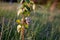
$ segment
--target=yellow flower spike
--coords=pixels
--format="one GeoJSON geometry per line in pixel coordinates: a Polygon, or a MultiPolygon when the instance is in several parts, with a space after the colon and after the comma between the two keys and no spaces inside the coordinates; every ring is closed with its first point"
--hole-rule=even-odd
{"type": "Polygon", "coordinates": [[[21,27],[23,26],[19,25],[18,24],[17,28],[18,34],[21,30],[21,27]]]}
{"type": "Polygon", "coordinates": [[[20,20],[19,19],[15,21],[18,22],[16,23],[20,24],[20,20]]]}

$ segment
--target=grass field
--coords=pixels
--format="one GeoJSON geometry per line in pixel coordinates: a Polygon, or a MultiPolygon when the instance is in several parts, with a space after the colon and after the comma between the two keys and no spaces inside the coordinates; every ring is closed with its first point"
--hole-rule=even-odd
{"type": "MultiPolygon", "coordinates": [[[[37,7],[35,11],[36,12],[31,12],[31,16],[30,14],[31,19],[31,23],[28,29],[26,29],[25,34],[25,40],[60,40],[60,12],[58,11],[53,12],[52,15],[52,17],[51,15],[50,12],[47,11],[47,10],[37,7]],[[54,19],[53,20],[52,23],[50,20],[54,19]],[[51,17],[52,18],[50,19],[49,19],[50,15],[51,17]]],[[[4,3],[0,3],[0,25],[1,23],[0,27],[2,24],[2,28],[0,29],[2,32],[2,38],[1,36],[2,39],[0,40],[20,40],[21,36],[20,38],[19,32],[18,34],[16,27],[17,28],[16,20],[17,18],[16,14],[17,12],[17,4],[16,3],[12,4],[4,3]]],[[[20,17],[19,16],[19,18],[20,18],[20,17]]]]}

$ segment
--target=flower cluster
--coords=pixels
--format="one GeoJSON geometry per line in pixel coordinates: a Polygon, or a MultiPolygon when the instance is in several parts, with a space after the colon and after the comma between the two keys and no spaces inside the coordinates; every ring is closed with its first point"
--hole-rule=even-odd
{"type": "Polygon", "coordinates": [[[34,10],[35,10],[35,5],[33,1],[27,0],[23,0],[20,2],[20,6],[16,9],[18,9],[17,16],[21,15],[22,17],[20,21],[19,19],[15,21],[18,23],[17,30],[19,33],[21,29],[24,24],[25,29],[26,27],[27,29],[29,25],[31,20],[29,16],[31,11],[34,10]]]}
{"type": "Polygon", "coordinates": [[[18,17],[21,13],[22,14],[26,16],[30,16],[29,15],[32,10],[35,10],[35,5],[33,1],[29,1],[29,2],[20,3],[20,6],[18,6],[17,10],[18,9],[17,15],[18,17]]]}

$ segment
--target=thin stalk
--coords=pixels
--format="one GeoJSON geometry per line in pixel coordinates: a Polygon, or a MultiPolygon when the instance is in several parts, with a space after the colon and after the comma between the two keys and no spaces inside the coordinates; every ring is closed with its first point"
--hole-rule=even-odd
{"type": "Polygon", "coordinates": [[[24,26],[22,26],[21,35],[21,39],[24,40],[24,34],[25,30],[24,26]]]}
{"type": "Polygon", "coordinates": [[[23,14],[22,17],[23,15],[22,19],[24,20],[21,20],[22,22],[21,34],[21,40],[24,40],[24,34],[25,30],[24,23],[25,25],[24,19],[25,21],[25,16],[23,14]]]}

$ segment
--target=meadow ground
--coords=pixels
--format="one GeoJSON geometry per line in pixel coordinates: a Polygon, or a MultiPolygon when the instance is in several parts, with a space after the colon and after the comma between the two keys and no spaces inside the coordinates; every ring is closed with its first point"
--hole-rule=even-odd
{"type": "MultiPolygon", "coordinates": [[[[30,17],[31,17],[31,23],[28,29],[26,29],[25,36],[25,40],[60,40],[60,12],[58,11],[57,10],[52,13],[52,16],[50,12],[43,7],[42,8],[39,6],[38,5],[34,13],[32,10],[30,17]],[[54,20],[52,22],[49,20],[54,20]],[[51,15],[51,19],[49,18],[51,15]]],[[[2,38],[1,40],[20,40],[21,36],[20,38],[19,32],[18,34],[16,27],[17,28],[16,20],[17,18],[16,13],[17,15],[17,5],[18,7],[17,3],[10,4],[8,3],[0,3],[0,25],[1,29],[0,29],[2,33],[1,39],[2,38]]],[[[20,16],[19,17],[20,19],[20,16]]]]}

